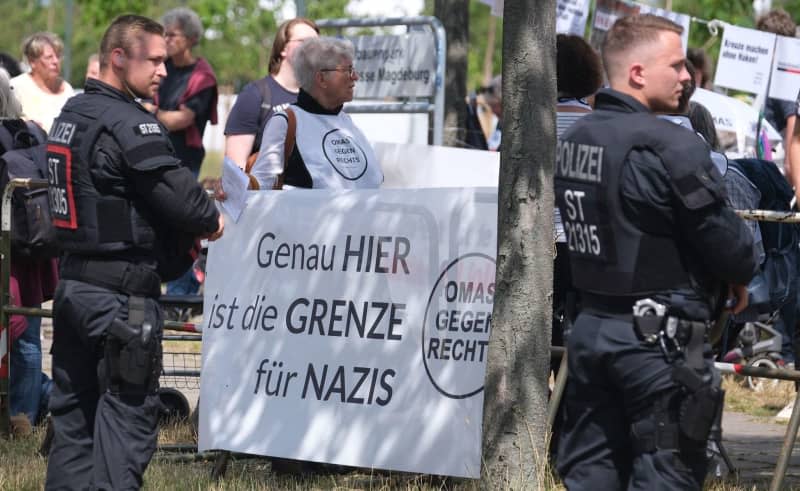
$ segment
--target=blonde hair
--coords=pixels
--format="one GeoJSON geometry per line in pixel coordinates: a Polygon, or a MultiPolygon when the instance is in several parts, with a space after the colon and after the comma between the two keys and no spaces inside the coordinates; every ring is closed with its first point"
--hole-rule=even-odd
{"type": "Polygon", "coordinates": [[[46,46],[50,45],[58,57],[62,56],[63,44],[59,37],[55,34],[50,32],[37,32],[27,37],[22,44],[22,52],[29,64],[39,58],[43,53],[46,46]]]}

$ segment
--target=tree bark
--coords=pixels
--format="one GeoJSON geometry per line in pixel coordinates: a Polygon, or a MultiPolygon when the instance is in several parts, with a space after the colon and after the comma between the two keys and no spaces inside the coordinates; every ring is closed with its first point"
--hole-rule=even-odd
{"type": "Polygon", "coordinates": [[[553,223],[554,192],[556,71],[555,60],[555,0],[505,0],[503,35],[503,124],[498,203],[498,244],[495,300],[486,375],[483,426],[483,477],[491,488],[538,489],[546,485],[546,418],[552,313],[553,223]]]}
{"type": "Polygon", "coordinates": [[[442,21],[447,37],[446,71],[445,78],[445,113],[443,143],[449,146],[464,146],[465,141],[467,112],[466,101],[467,59],[469,39],[469,0],[435,0],[434,15],[442,21]]]}

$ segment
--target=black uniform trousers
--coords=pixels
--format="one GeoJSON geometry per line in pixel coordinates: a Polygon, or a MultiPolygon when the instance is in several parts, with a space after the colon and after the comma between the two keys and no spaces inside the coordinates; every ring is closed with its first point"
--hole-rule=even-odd
{"type": "MultiPolygon", "coordinates": [[[[54,321],[53,372],[54,388],[49,402],[55,436],[48,460],[46,489],[61,490],[108,489],[123,490],[140,488],[145,470],[156,448],[160,403],[155,390],[130,393],[124,389],[117,392],[107,389],[108,377],[105,372],[104,345],[107,329],[114,318],[126,320],[128,316],[128,296],[83,282],[62,279],[56,290],[53,307],[54,321]]],[[[157,336],[159,347],[163,329],[162,315],[157,300],[149,298],[145,302],[145,321],[152,324],[152,336],[157,336]]]]}
{"type": "MultiPolygon", "coordinates": [[[[562,424],[556,466],[569,491],[590,490],[682,490],[701,489],[707,468],[706,442],[695,442],[680,436],[680,450],[664,450],[636,451],[631,429],[651,420],[661,401],[672,400],[670,420],[677,421],[678,416],[674,401],[681,397],[680,388],[672,379],[673,368],[663,355],[659,347],[646,345],[637,338],[633,328],[631,315],[613,315],[585,310],[577,318],[567,340],[569,375],[563,403],[562,424]]],[[[711,369],[711,360],[706,358],[707,369],[711,369]]]]}

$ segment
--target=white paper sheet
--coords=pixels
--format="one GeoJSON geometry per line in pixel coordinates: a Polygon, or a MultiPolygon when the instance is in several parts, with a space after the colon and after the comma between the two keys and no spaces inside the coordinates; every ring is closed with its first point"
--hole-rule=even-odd
{"type": "Polygon", "coordinates": [[[223,208],[228,215],[237,223],[240,216],[246,206],[247,194],[247,187],[250,180],[245,173],[231,160],[226,156],[223,162],[222,183],[222,187],[227,198],[221,202],[223,208]]]}

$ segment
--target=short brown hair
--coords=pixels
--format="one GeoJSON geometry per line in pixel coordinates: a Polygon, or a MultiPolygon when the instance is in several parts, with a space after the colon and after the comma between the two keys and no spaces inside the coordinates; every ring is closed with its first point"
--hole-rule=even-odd
{"type": "Polygon", "coordinates": [[[143,16],[129,14],[117,17],[111,24],[105,32],[101,41],[99,56],[101,70],[109,65],[109,57],[112,51],[119,48],[123,49],[128,55],[137,42],[141,42],[145,33],[164,36],[164,29],[162,25],[154,20],[143,16]]]}
{"type": "Polygon", "coordinates": [[[286,45],[290,40],[291,31],[293,27],[299,24],[304,24],[312,28],[319,34],[319,29],[312,19],[298,17],[284,22],[280,25],[273,41],[269,63],[269,73],[273,75],[277,74],[283,59],[282,54],[286,45]]]}
{"type": "Polygon", "coordinates": [[[758,18],[756,25],[758,30],[789,37],[795,37],[797,26],[788,12],[780,8],[773,9],[758,18]]]}
{"type": "Polygon", "coordinates": [[[60,57],[63,49],[63,44],[59,37],[55,34],[50,32],[38,32],[29,36],[23,41],[22,48],[23,54],[29,63],[39,58],[43,53],[45,46],[50,45],[58,57],[60,57]]]}
{"type": "Polygon", "coordinates": [[[683,34],[683,27],[667,19],[650,14],[639,14],[618,19],[607,33],[602,46],[602,60],[609,78],[613,69],[617,67],[614,65],[616,56],[636,48],[644,44],[651,43],[658,40],[660,33],[664,31],[673,32],[679,35],[683,34]]]}
{"type": "Polygon", "coordinates": [[[603,80],[602,67],[599,55],[595,51],[582,37],[574,35],[557,34],[557,91],[567,97],[582,98],[593,94],[601,87],[603,80]]]}

